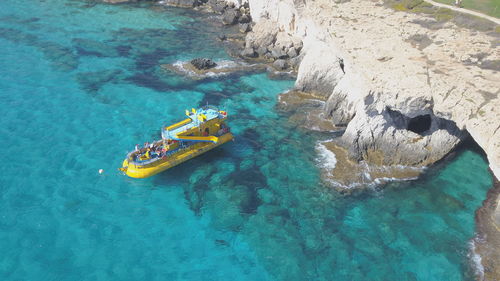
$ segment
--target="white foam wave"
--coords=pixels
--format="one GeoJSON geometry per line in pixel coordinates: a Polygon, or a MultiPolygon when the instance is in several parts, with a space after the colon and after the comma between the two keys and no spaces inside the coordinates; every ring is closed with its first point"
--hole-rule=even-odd
{"type": "Polygon", "coordinates": [[[479,236],[476,235],[476,237],[470,240],[469,243],[469,252],[468,256],[469,258],[474,271],[477,278],[477,280],[482,281],[484,280],[484,268],[482,264],[482,260],[481,256],[477,253],[476,248],[476,243],[480,240],[479,236]]]}
{"type": "Polygon", "coordinates": [[[335,167],[337,162],[336,155],[323,144],[324,143],[329,141],[325,141],[323,142],[319,142],[317,143],[315,148],[319,156],[317,161],[320,167],[326,169],[330,170],[330,174],[335,167]]]}
{"type": "MultiPolygon", "coordinates": [[[[418,176],[412,177],[397,178],[395,177],[373,177],[370,173],[370,167],[364,160],[360,164],[361,172],[364,178],[359,182],[354,182],[347,185],[339,182],[335,181],[334,177],[330,178],[323,178],[324,181],[332,186],[336,187],[340,189],[349,190],[359,188],[370,188],[374,189],[382,184],[386,184],[390,182],[397,182],[414,180],[418,179],[418,176]]],[[[400,165],[396,165],[388,167],[382,166],[377,169],[394,169],[407,170],[424,171],[427,167],[415,167],[400,165]]],[[[329,175],[331,176],[334,174],[330,173],[329,175]]]]}
{"type": "Polygon", "coordinates": [[[194,78],[216,77],[225,76],[231,74],[234,70],[238,70],[238,68],[243,67],[251,67],[254,65],[241,62],[234,61],[228,60],[223,60],[219,61],[216,61],[216,66],[212,69],[217,70],[221,70],[217,72],[212,71],[208,71],[202,74],[197,73],[190,69],[185,67],[189,62],[187,61],[176,61],[171,65],[179,72],[194,78]]]}
{"type": "Polygon", "coordinates": [[[186,62],[181,61],[177,61],[172,64],[172,65],[176,70],[187,75],[192,76],[199,76],[195,72],[185,67],[186,62]]]}

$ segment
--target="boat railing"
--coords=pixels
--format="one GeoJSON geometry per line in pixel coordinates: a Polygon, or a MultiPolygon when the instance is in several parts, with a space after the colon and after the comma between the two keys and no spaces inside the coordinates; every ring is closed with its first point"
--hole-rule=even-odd
{"type": "Polygon", "coordinates": [[[186,125],[193,121],[192,120],[191,118],[188,118],[175,124],[171,125],[167,127],[165,127],[165,129],[166,131],[173,130],[185,125],[186,125]]]}
{"type": "Polygon", "coordinates": [[[129,160],[129,163],[139,167],[148,165],[156,162],[161,160],[165,160],[168,157],[176,153],[184,151],[193,145],[191,145],[179,144],[181,145],[177,148],[172,150],[167,151],[164,156],[151,158],[147,160],[141,161],[135,161],[132,156],[135,151],[129,153],[127,156],[129,160]]]}

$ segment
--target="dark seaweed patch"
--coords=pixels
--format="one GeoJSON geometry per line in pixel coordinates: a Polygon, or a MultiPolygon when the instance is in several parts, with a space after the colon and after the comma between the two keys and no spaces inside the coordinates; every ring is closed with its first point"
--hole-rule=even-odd
{"type": "Polygon", "coordinates": [[[267,186],[267,182],[266,178],[259,169],[259,166],[255,166],[250,169],[236,171],[232,173],[230,177],[236,185],[243,185],[249,187],[253,189],[261,188],[267,186]]]}
{"type": "Polygon", "coordinates": [[[132,48],[131,46],[123,45],[119,45],[115,47],[116,50],[121,57],[128,57],[132,48]]]}
{"type": "Polygon", "coordinates": [[[86,56],[109,57],[119,57],[119,52],[111,44],[107,44],[99,41],[87,39],[76,38],[71,41],[75,44],[75,48],[79,55],[86,56]]]}
{"type": "Polygon", "coordinates": [[[209,92],[204,94],[203,98],[200,103],[202,106],[207,104],[214,105],[219,105],[221,101],[221,100],[226,99],[229,97],[220,92],[214,92],[216,91],[213,92],[209,92]]]}
{"type": "Polygon", "coordinates": [[[51,61],[53,66],[59,70],[64,71],[68,71],[78,68],[79,60],[77,55],[73,53],[71,49],[55,43],[51,42],[39,42],[35,45],[40,48],[44,55],[44,57],[51,61]]]}
{"type": "Polygon", "coordinates": [[[255,89],[240,81],[239,76],[244,73],[234,73],[227,77],[225,77],[222,89],[221,91],[210,91],[206,92],[201,102],[201,105],[210,104],[215,105],[219,105],[222,100],[230,98],[235,95],[240,94],[246,92],[251,92],[255,89]]]}
{"type": "Polygon", "coordinates": [[[58,70],[65,71],[69,71],[74,69],[78,66],[79,62],[78,58],[71,49],[55,43],[47,41],[40,41],[38,37],[34,35],[30,34],[24,33],[18,30],[9,28],[0,28],[0,37],[18,44],[24,44],[30,46],[35,47],[44,54],[44,57],[52,63],[52,66],[58,70]]]}
{"type": "Polygon", "coordinates": [[[234,172],[230,175],[229,180],[234,183],[235,186],[244,186],[246,189],[246,200],[242,201],[240,207],[243,213],[248,214],[254,214],[262,203],[258,195],[257,190],[266,186],[267,182],[266,178],[259,169],[259,166],[255,166],[250,169],[243,170],[239,170],[234,172]]]}
{"type": "Polygon", "coordinates": [[[152,52],[138,55],[136,61],[136,68],[143,71],[149,69],[156,67],[159,65],[159,61],[172,53],[164,49],[157,49],[152,52]]]}
{"type": "Polygon", "coordinates": [[[89,72],[82,72],[77,74],[76,78],[82,88],[86,91],[91,92],[95,92],[99,90],[102,86],[108,83],[116,81],[120,79],[123,72],[120,70],[103,70],[105,71],[89,72]]]}
{"type": "Polygon", "coordinates": [[[260,135],[256,130],[252,128],[247,128],[239,137],[240,139],[249,145],[255,150],[258,151],[264,147],[259,140],[260,139],[260,135]]]}
{"type": "Polygon", "coordinates": [[[10,28],[0,28],[0,37],[13,42],[16,43],[25,44],[31,46],[35,46],[38,39],[35,35],[29,34],[24,33],[18,30],[10,28]]]}
{"type": "Polygon", "coordinates": [[[153,73],[147,72],[145,73],[137,73],[125,79],[126,80],[131,82],[141,87],[144,87],[152,89],[161,92],[163,92],[172,91],[176,89],[167,83],[163,81],[155,75],[153,73]]]}

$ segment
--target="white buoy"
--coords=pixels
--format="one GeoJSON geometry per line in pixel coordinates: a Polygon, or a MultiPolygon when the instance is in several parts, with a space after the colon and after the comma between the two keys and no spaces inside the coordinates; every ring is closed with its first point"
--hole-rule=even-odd
{"type": "Polygon", "coordinates": [[[103,169],[99,169],[99,172],[98,170],[99,174],[103,174],[104,170],[103,169]]]}

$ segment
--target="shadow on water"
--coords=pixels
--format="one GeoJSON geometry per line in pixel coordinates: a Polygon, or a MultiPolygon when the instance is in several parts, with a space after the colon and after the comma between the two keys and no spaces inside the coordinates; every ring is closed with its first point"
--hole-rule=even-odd
{"type": "Polygon", "coordinates": [[[234,73],[223,77],[224,78],[207,78],[197,82],[198,85],[214,81],[218,81],[222,89],[220,91],[208,90],[204,91],[205,95],[200,103],[202,105],[208,104],[215,105],[220,105],[222,101],[231,98],[236,95],[250,93],[256,89],[240,80],[240,77],[244,74],[238,73],[234,73]]]}

